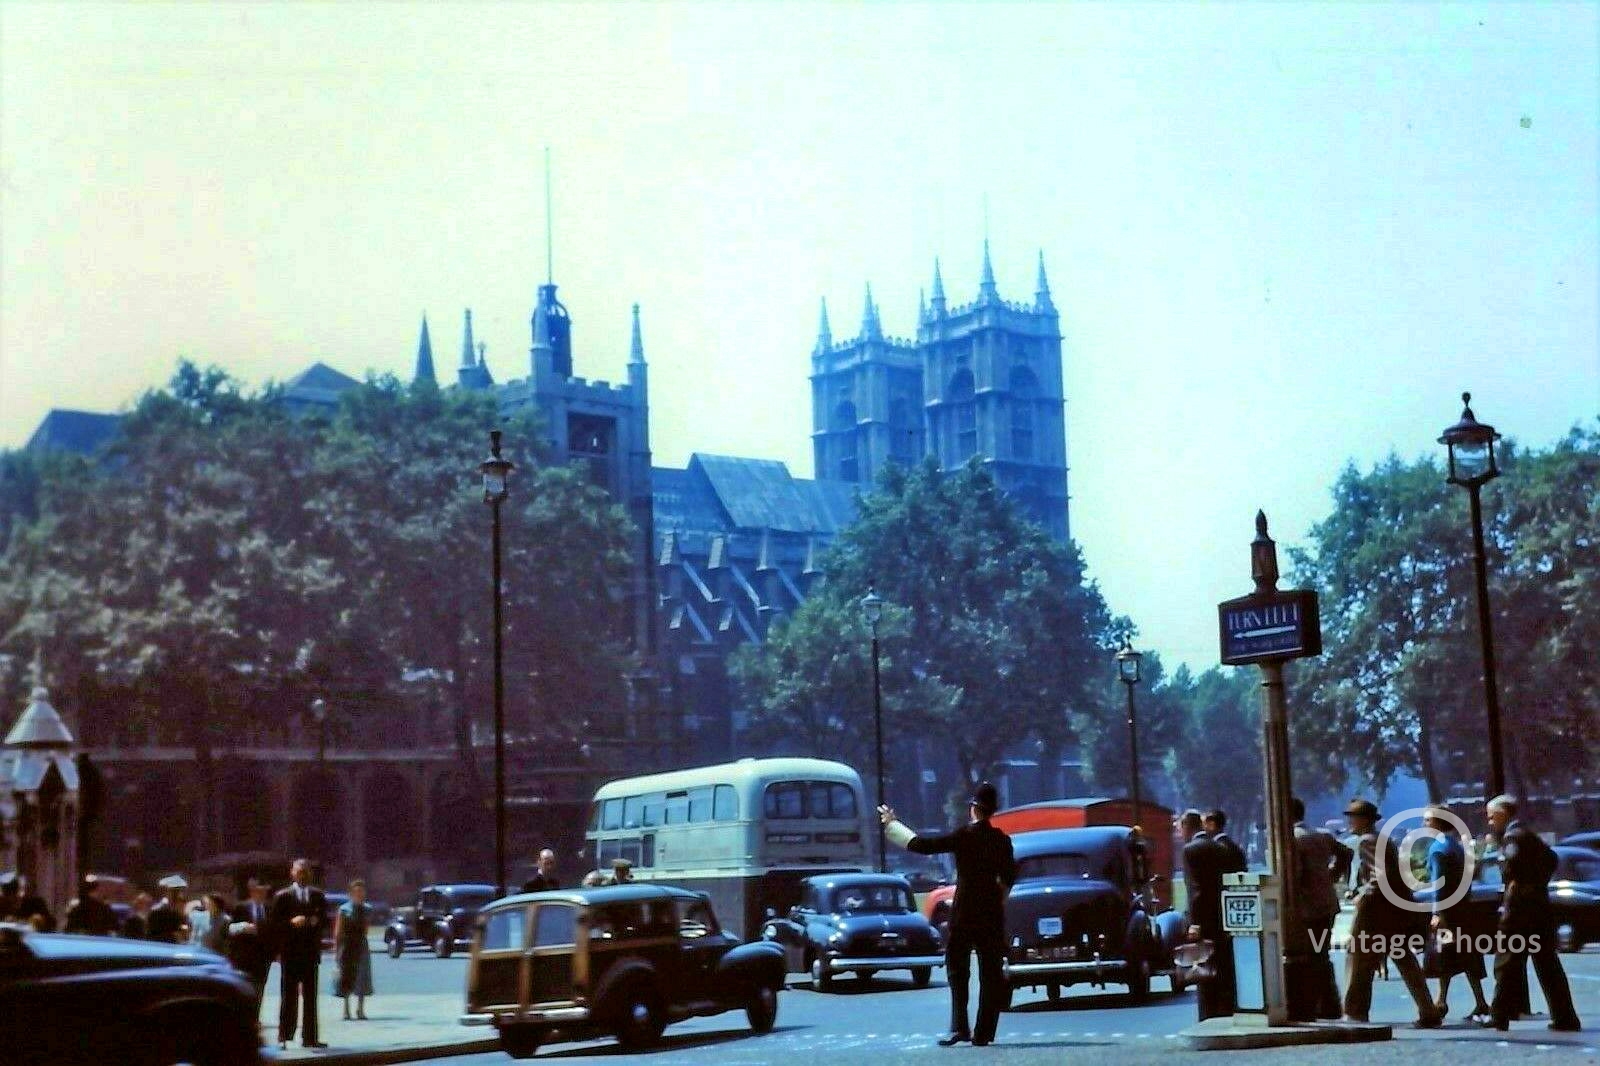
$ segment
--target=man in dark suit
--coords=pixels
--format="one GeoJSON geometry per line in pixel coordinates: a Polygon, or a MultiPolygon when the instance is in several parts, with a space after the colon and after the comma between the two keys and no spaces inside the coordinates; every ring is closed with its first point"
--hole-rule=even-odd
{"type": "Polygon", "coordinates": [[[1489,823],[1501,840],[1501,869],[1504,891],[1499,930],[1500,943],[1494,966],[1495,986],[1491,1023],[1497,1030],[1508,1030],[1512,1015],[1527,998],[1527,962],[1531,959],[1550,1012],[1552,1031],[1577,1032],[1582,1026],[1573,1004],[1569,983],[1557,953],[1554,920],[1548,897],[1548,883],[1558,863],[1553,850],[1518,818],[1515,799],[1504,794],[1489,801],[1486,812],[1489,823]]]}
{"type": "Polygon", "coordinates": [[[1199,1020],[1234,1014],[1236,1001],[1235,972],[1231,938],[1223,929],[1221,901],[1222,874],[1244,868],[1229,850],[1219,845],[1205,829],[1201,813],[1191,808],[1182,814],[1179,825],[1186,842],[1182,853],[1187,901],[1188,938],[1193,941],[1209,940],[1214,948],[1210,959],[1215,975],[1200,982],[1197,999],[1199,1020]]]}
{"type": "Polygon", "coordinates": [[[325,921],[325,899],[322,891],[310,885],[310,861],[299,857],[291,866],[291,884],[274,895],[270,915],[270,925],[279,956],[281,978],[280,989],[281,1000],[278,1036],[280,1051],[294,1037],[298,1020],[302,1021],[303,1046],[307,1048],[327,1047],[318,1039],[317,1000],[322,928],[325,921]]]}
{"type": "Polygon", "coordinates": [[[1440,1028],[1444,1016],[1431,1000],[1418,960],[1409,947],[1412,937],[1420,938],[1425,927],[1424,911],[1406,909],[1414,901],[1409,887],[1403,879],[1399,849],[1391,836],[1380,850],[1379,811],[1372,802],[1360,798],[1352,800],[1345,813],[1353,834],[1358,838],[1355,850],[1356,869],[1348,896],[1355,904],[1346,956],[1345,1017],[1351,1021],[1368,1022],[1374,977],[1386,958],[1396,967],[1419,1013],[1416,1029],[1440,1028]]]}
{"type": "Polygon", "coordinates": [[[556,872],[556,854],[551,848],[545,848],[540,851],[537,862],[537,873],[522,885],[522,892],[538,892],[558,889],[560,885],[556,872]]]}
{"type": "Polygon", "coordinates": [[[1204,816],[1204,830],[1214,843],[1226,853],[1227,867],[1223,872],[1241,872],[1246,870],[1248,866],[1244,850],[1226,833],[1227,815],[1220,809],[1213,809],[1204,816]]]}
{"type": "Polygon", "coordinates": [[[922,837],[897,820],[892,809],[884,805],[878,810],[890,840],[912,852],[925,855],[954,853],[957,880],[945,960],[952,1003],[950,1032],[938,1042],[946,1047],[968,1041],[977,1046],[989,1045],[995,1038],[999,1017],[1008,997],[1004,969],[1005,931],[1004,902],[1018,874],[1009,836],[991,825],[989,819],[999,805],[995,788],[985,781],[975,789],[969,804],[970,823],[948,834],[922,837]],[[975,950],[979,958],[979,1001],[975,1027],[968,1029],[970,956],[975,950]]]}
{"type": "Polygon", "coordinates": [[[98,898],[98,880],[92,873],[82,879],[79,895],[68,908],[64,919],[63,930],[68,933],[82,933],[90,935],[107,936],[115,932],[118,923],[114,912],[110,906],[98,898]]]}
{"type": "Polygon", "coordinates": [[[1353,851],[1327,831],[1306,825],[1304,803],[1299,797],[1292,797],[1293,837],[1297,875],[1295,905],[1305,937],[1301,952],[1289,952],[1293,968],[1292,978],[1286,978],[1292,1019],[1299,1021],[1336,1020],[1342,1015],[1342,1005],[1330,954],[1333,929],[1340,911],[1339,872],[1347,871],[1353,858],[1353,851]]]}
{"type": "Polygon", "coordinates": [[[163,896],[150,911],[146,920],[146,935],[149,940],[167,943],[186,943],[190,934],[184,899],[187,883],[181,875],[173,874],[162,878],[157,882],[163,896]]]}
{"type": "Polygon", "coordinates": [[[258,1017],[274,952],[268,887],[258,879],[250,878],[247,897],[232,909],[227,945],[228,955],[234,967],[247,976],[255,990],[258,1017]]]}

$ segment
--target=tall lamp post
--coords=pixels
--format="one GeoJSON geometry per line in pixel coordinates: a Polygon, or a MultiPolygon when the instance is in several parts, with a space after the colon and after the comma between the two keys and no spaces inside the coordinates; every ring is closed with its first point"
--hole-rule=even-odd
{"type": "Polygon", "coordinates": [[[1463,392],[1462,397],[1464,407],[1460,420],[1445,430],[1438,442],[1447,446],[1449,483],[1463,486],[1469,495],[1475,557],[1476,594],[1479,623],[1490,754],[1490,796],[1501,795],[1505,790],[1502,743],[1491,617],[1488,598],[1487,565],[1480,497],[1481,487],[1499,475],[1494,444],[1502,436],[1491,426],[1477,421],[1470,407],[1471,393],[1463,392]]]}
{"type": "MultiPolygon", "coordinates": [[[[884,772],[884,756],[882,726],[880,668],[880,648],[878,628],[883,608],[883,601],[876,593],[874,587],[869,585],[869,592],[861,601],[861,609],[871,631],[871,649],[873,676],[873,700],[875,735],[876,804],[880,806],[885,803],[884,772]]],[[[880,820],[877,837],[878,872],[887,872],[885,830],[880,820]]]]}
{"type": "Polygon", "coordinates": [[[506,798],[504,769],[505,741],[503,669],[501,546],[501,505],[509,494],[509,476],[515,465],[501,456],[501,430],[490,430],[490,455],[480,464],[485,502],[490,505],[492,516],[491,552],[492,558],[493,693],[494,741],[496,887],[499,895],[505,895],[507,884],[506,838],[506,798]]]}
{"type": "Polygon", "coordinates": [[[318,762],[319,768],[325,763],[327,704],[323,698],[318,697],[313,700],[310,706],[312,716],[317,725],[318,731],[318,762]]]}
{"type": "Polygon", "coordinates": [[[1138,742],[1134,688],[1140,681],[1140,664],[1143,654],[1133,649],[1130,639],[1125,636],[1123,644],[1116,655],[1119,678],[1125,685],[1127,702],[1127,720],[1130,743],[1131,777],[1131,791],[1134,811],[1133,820],[1136,826],[1141,824],[1142,815],[1138,742]]]}

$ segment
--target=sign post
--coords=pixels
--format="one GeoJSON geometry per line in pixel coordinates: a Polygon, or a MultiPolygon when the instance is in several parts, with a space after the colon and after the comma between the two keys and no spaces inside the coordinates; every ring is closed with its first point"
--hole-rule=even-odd
{"type": "MultiPolygon", "coordinates": [[[[1279,575],[1275,544],[1268,535],[1266,515],[1259,510],[1256,519],[1256,536],[1251,545],[1253,594],[1219,604],[1219,638],[1223,665],[1257,665],[1261,672],[1263,695],[1264,802],[1267,819],[1268,859],[1282,936],[1260,938],[1263,949],[1269,949],[1255,972],[1265,974],[1260,987],[1265,998],[1260,1009],[1271,1025],[1282,1025],[1288,1021],[1282,958],[1286,949],[1302,952],[1304,938],[1295,914],[1296,887],[1291,806],[1292,795],[1283,666],[1286,660],[1321,654],[1321,633],[1316,592],[1308,590],[1281,591],[1276,588],[1279,575]]],[[[1241,999],[1246,992],[1244,970],[1237,967],[1241,999]]],[[[1233,937],[1236,946],[1243,938],[1233,937]]]]}

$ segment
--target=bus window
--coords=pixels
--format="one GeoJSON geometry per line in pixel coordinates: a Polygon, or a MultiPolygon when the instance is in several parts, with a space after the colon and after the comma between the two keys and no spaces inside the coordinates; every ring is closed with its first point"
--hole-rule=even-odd
{"type": "Polygon", "coordinates": [[[688,797],[688,821],[692,823],[709,822],[712,818],[713,796],[713,789],[709,785],[689,790],[688,797]]]}
{"type": "Polygon", "coordinates": [[[661,793],[655,793],[644,797],[643,816],[643,826],[648,827],[655,827],[665,824],[665,796],[661,793]]]}
{"type": "Polygon", "coordinates": [[[683,824],[687,822],[689,806],[688,795],[686,791],[670,792],[666,796],[666,816],[665,823],[669,825],[683,824]]]}
{"type": "Polygon", "coordinates": [[[715,789],[713,809],[713,819],[717,821],[727,821],[738,820],[738,799],[736,790],[731,785],[716,785],[715,789]]]}
{"type": "Polygon", "coordinates": [[[807,787],[809,816],[815,819],[827,819],[831,817],[829,806],[829,784],[825,782],[810,782],[807,787]]]}
{"type": "Polygon", "coordinates": [[[635,796],[624,799],[623,816],[623,828],[640,828],[643,824],[644,797],[635,796]]]}
{"type": "Polygon", "coordinates": [[[647,833],[642,837],[640,851],[640,865],[644,867],[653,867],[655,855],[655,834],[647,833]]]}
{"type": "Polygon", "coordinates": [[[855,819],[857,815],[857,808],[855,792],[849,785],[836,783],[829,786],[830,796],[830,816],[835,819],[855,819]]]}
{"type": "Polygon", "coordinates": [[[764,794],[764,816],[769,819],[798,819],[806,817],[806,789],[803,782],[780,782],[767,785],[764,794]]]}
{"type": "Polygon", "coordinates": [[[602,816],[602,829],[609,830],[622,828],[623,800],[619,799],[609,799],[604,801],[602,816]]]}

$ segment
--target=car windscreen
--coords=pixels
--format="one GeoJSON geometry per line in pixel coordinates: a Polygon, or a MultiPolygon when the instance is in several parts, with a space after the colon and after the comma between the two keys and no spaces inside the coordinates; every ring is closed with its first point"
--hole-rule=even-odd
{"type": "Polygon", "coordinates": [[[836,913],[901,913],[914,910],[914,904],[908,890],[898,884],[848,886],[836,889],[833,896],[832,910],[836,913]]]}
{"type": "Polygon", "coordinates": [[[1075,853],[1061,853],[1032,856],[1020,859],[1017,864],[1019,881],[1046,879],[1087,879],[1091,877],[1091,865],[1087,856],[1075,853]]]}

